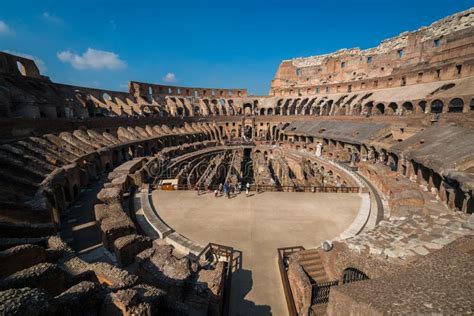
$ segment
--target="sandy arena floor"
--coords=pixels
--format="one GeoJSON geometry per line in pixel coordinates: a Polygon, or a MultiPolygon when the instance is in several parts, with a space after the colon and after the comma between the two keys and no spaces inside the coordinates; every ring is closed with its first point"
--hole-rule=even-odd
{"type": "Polygon", "coordinates": [[[242,269],[236,271],[233,275],[231,299],[231,315],[287,315],[287,309],[277,265],[277,248],[281,247],[302,245],[306,248],[316,247],[324,240],[336,237],[349,226],[357,214],[361,199],[358,194],[312,193],[267,193],[254,194],[248,197],[242,194],[230,199],[222,197],[217,198],[211,193],[198,196],[195,191],[154,191],[153,202],[159,215],[168,225],[181,234],[203,246],[210,242],[231,246],[242,253],[242,269]]]}

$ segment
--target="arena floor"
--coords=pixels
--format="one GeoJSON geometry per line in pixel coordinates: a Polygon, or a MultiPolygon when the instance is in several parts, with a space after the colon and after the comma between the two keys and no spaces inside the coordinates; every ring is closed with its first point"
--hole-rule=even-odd
{"type": "Polygon", "coordinates": [[[230,199],[223,197],[216,198],[212,192],[198,196],[195,191],[153,191],[153,203],[161,218],[177,232],[202,245],[212,242],[230,246],[242,252],[242,268],[233,274],[231,301],[231,315],[288,315],[277,264],[277,248],[281,247],[302,245],[307,248],[316,247],[324,240],[336,237],[349,226],[357,214],[361,200],[359,194],[327,193],[273,193],[267,192],[258,194],[254,193],[247,197],[242,194],[230,199]]]}

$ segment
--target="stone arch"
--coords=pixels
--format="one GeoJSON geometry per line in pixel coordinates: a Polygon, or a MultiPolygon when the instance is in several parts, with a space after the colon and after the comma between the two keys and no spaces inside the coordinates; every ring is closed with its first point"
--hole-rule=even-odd
{"type": "Polygon", "coordinates": [[[418,104],[417,108],[417,112],[420,113],[425,113],[426,109],[426,106],[427,102],[425,101],[420,101],[418,104]]]}
{"type": "Polygon", "coordinates": [[[388,106],[385,110],[386,114],[394,115],[396,113],[398,106],[395,102],[393,102],[388,105],[388,106]]]}
{"type": "Polygon", "coordinates": [[[451,113],[459,113],[463,112],[464,105],[464,101],[462,99],[458,98],[455,98],[451,100],[448,105],[448,112],[451,113]]]}
{"type": "Polygon", "coordinates": [[[104,101],[110,101],[112,100],[111,96],[107,93],[103,93],[102,97],[104,101]]]}
{"type": "Polygon", "coordinates": [[[296,113],[297,115],[301,115],[305,114],[303,112],[304,108],[308,103],[309,99],[307,98],[303,99],[297,106],[296,109],[296,113]]]}
{"type": "Polygon", "coordinates": [[[233,100],[229,100],[227,101],[228,107],[228,111],[229,115],[233,115],[232,116],[236,115],[236,112],[234,106],[234,102],[233,100]]]}
{"type": "Polygon", "coordinates": [[[281,115],[288,115],[289,113],[288,114],[289,108],[289,103],[290,103],[292,99],[286,99],[286,101],[282,104],[281,109],[281,115]]]}
{"type": "Polygon", "coordinates": [[[16,63],[18,70],[22,76],[26,76],[27,74],[25,65],[20,61],[17,61],[16,63]]]}
{"type": "Polygon", "coordinates": [[[361,105],[362,104],[358,103],[354,105],[352,109],[352,115],[360,115],[361,111],[361,105]]]}
{"type": "Polygon", "coordinates": [[[273,108],[268,108],[267,113],[267,115],[273,115],[273,108]]]}
{"type": "Polygon", "coordinates": [[[289,108],[289,113],[287,114],[292,115],[296,115],[297,113],[298,104],[299,104],[301,99],[299,98],[296,99],[292,102],[290,107],[289,108]]]}
{"type": "Polygon", "coordinates": [[[369,102],[364,105],[363,112],[368,115],[372,115],[373,111],[373,108],[374,106],[372,101],[369,102]]]}
{"type": "Polygon", "coordinates": [[[409,113],[413,112],[413,105],[412,103],[407,101],[402,104],[402,109],[407,112],[409,113]]]}
{"type": "Polygon", "coordinates": [[[380,103],[376,105],[375,110],[375,114],[382,115],[384,115],[385,111],[385,105],[382,103],[380,103]]]}
{"type": "Polygon", "coordinates": [[[345,284],[353,282],[365,280],[369,279],[369,277],[363,272],[358,269],[350,267],[347,267],[343,272],[342,278],[343,284],[345,284]]]}
{"type": "Polygon", "coordinates": [[[254,114],[252,112],[252,107],[253,107],[251,103],[246,103],[243,105],[243,109],[244,115],[250,115],[254,114]]]}
{"type": "Polygon", "coordinates": [[[431,107],[430,109],[431,113],[442,113],[443,111],[444,105],[442,101],[438,99],[436,100],[435,100],[431,103],[431,107]]]}
{"type": "Polygon", "coordinates": [[[321,114],[321,108],[320,106],[316,106],[312,108],[312,113],[310,113],[316,116],[320,116],[321,114]]]}
{"type": "Polygon", "coordinates": [[[201,111],[200,107],[196,105],[195,107],[194,105],[194,116],[199,116],[201,115],[201,111]]]}

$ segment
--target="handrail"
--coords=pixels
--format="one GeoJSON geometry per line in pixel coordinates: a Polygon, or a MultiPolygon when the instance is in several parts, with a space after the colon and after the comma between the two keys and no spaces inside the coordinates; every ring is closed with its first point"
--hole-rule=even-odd
{"type": "MultiPolygon", "coordinates": [[[[324,186],[301,186],[297,185],[289,186],[260,185],[259,185],[253,184],[250,187],[250,191],[263,192],[300,192],[323,193],[360,193],[360,187],[346,187],[324,186]]],[[[173,187],[177,190],[187,190],[189,189],[188,185],[176,185],[173,187]]],[[[211,184],[203,189],[214,190],[219,189],[219,185],[215,184],[211,184]]],[[[202,182],[199,187],[201,191],[204,185],[202,182]]],[[[198,186],[196,185],[194,187],[197,191],[198,186]]]]}
{"type": "Polygon", "coordinates": [[[278,263],[280,274],[281,279],[287,305],[289,316],[296,316],[298,315],[294,301],[293,295],[291,289],[289,282],[287,271],[286,259],[287,259],[289,254],[299,251],[305,250],[304,246],[294,246],[290,247],[277,248],[278,256],[278,263]]]}
{"type": "Polygon", "coordinates": [[[200,252],[196,258],[198,263],[204,256],[208,256],[209,252],[213,252],[217,257],[224,257],[226,262],[225,273],[225,278],[224,295],[223,293],[224,300],[222,308],[222,315],[227,316],[229,315],[230,301],[230,297],[232,282],[233,260],[234,248],[227,246],[214,243],[208,243],[204,249],[200,252]]]}
{"type": "Polygon", "coordinates": [[[320,304],[324,304],[328,302],[329,300],[330,288],[333,286],[337,286],[339,282],[339,280],[333,280],[335,281],[330,281],[318,284],[319,283],[312,284],[312,295],[311,304],[313,305],[320,304]]]}

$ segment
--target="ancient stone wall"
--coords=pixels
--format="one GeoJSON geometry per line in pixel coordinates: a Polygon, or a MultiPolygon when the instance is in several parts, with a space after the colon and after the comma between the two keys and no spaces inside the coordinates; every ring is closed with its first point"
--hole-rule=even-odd
{"type": "Polygon", "coordinates": [[[390,86],[400,86],[466,77],[472,75],[472,56],[474,33],[474,22],[473,8],[445,18],[430,25],[413,32],[405,32],[396,37],[385,40],[377,47],[365,50],[355,49],[343,49],[331,54],[288,60],[282,62],[273,80],[270,95],[302,95],[318,93],[363,91],[369,89],[390,86]]]}

